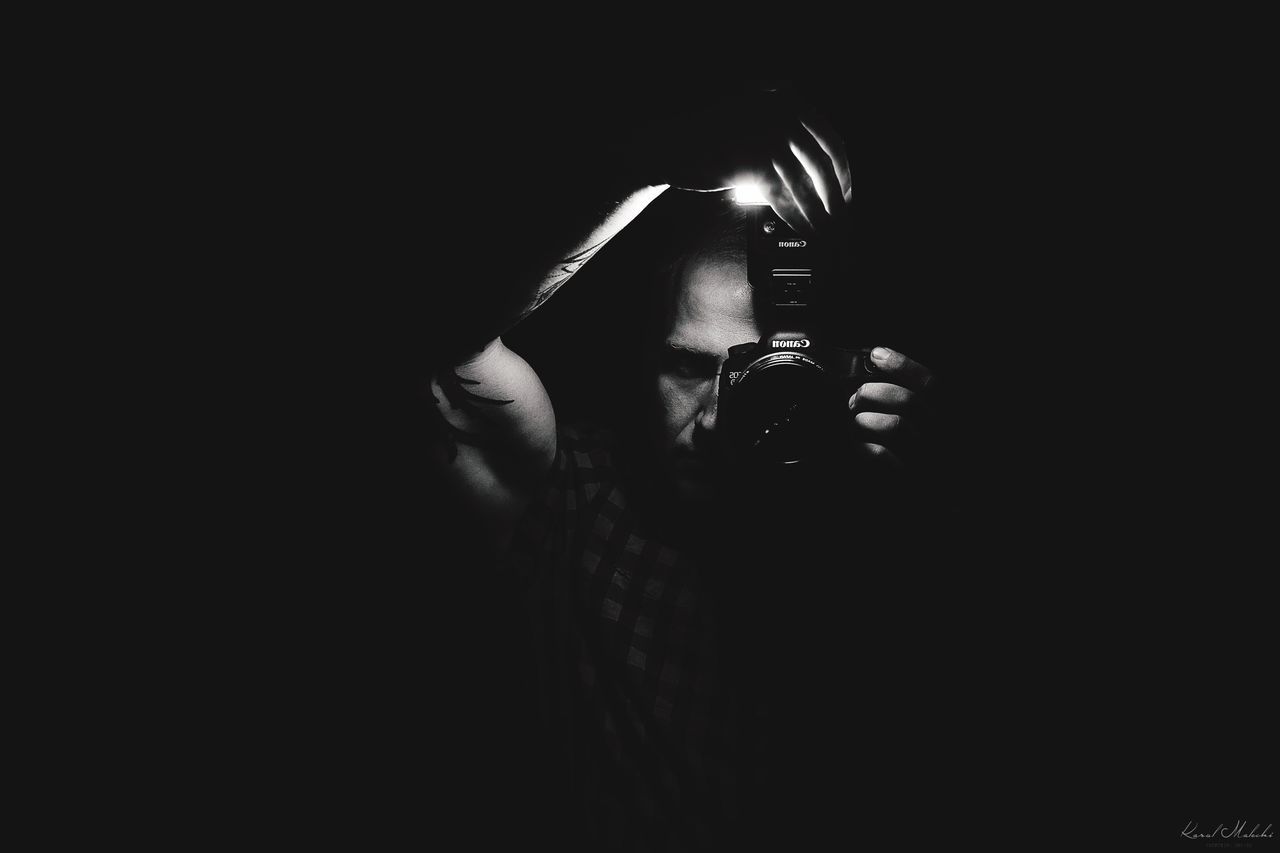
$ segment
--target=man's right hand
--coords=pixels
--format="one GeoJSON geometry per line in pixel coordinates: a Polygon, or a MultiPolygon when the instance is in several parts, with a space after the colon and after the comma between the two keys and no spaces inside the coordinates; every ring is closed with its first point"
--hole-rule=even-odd
{"type": "Polygon", "coordinates": [[[843,139],[820,115],[799,103],[793,96],[779,92],[759,92],[688,112],[651,129],[644,135],[640,153],[646,160],[656,181],[680,189],[699,191],[721,191],[750,182],[755,184],[773,209],[792,228],[803,233],[822,229],[830,220],[844,215],[852,199],[851,176],[843,139]]]}

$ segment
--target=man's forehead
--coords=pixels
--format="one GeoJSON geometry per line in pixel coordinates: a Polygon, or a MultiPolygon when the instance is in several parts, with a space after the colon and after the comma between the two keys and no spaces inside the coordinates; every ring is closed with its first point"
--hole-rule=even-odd
{"type": "Polygon", "coordinates": [[[722,354],[730,345],[758,339],[759,335],[755,320],[751,289],[747,280],[745,261],[699,258],[687,266],[679,282],[668,341],[692,349],[722,354]]]}

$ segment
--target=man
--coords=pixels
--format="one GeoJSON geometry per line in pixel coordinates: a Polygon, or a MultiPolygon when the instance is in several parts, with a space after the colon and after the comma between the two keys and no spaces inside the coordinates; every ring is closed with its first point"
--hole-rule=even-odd
{"type": "Polygon", "coordinates": [[[900,548],[887,523],[912,505],[882,500],[913,475],[933,378],[929,370],[903,353],[880,345],[869,349],[868,379],[844,400],[838,465],[823,466],[809,482],[825,492],[780,500],[782,512],[758,523],[748,512],[756,497],[744,480],[741,460],[727,452],[721,421],[720,378],[730,347],[759,340],[767,328],[747,273],[746,214],[715,194],[752,181],[781,220],[798,234],[817,240],[837,233],[853,202],[852,175],[842,139],[819,115],[770,92],[678,126],[653,128],[621,158],[618,173],[600,187],[599,215],[565,238],[564,248],[540,278],[494,288],[487,316],[474,318],[450,363],[437,366],[430,382],[440,426],[434,448],[447,490],[467,506],[488,548],[528,586],[545,714],[566,758],[573,802],[582,806],[586,842],[598,849],[704,848],[762,826],[751,815],[797,764],[778,736],[789,737],[801,724],[792,700],[830,698],[823,683],[840,653],[844,617],[829,601],[850,602],[848,572],[824,579],[817,593],[787,594],[800,586],[769,568],[778,562],[810,562],[850,544],[845,535],[857,528],[860,555],[891,555],[900,548]],[[692,214],[683,247],[654,284],[655,317],[644,348],[642,380],[617,424],[562,424],[539,376],[500,336],[529,315],[661,195],[685,192],[692,214]],[[750,129],[735,116],[751,115],[750,129]]]}

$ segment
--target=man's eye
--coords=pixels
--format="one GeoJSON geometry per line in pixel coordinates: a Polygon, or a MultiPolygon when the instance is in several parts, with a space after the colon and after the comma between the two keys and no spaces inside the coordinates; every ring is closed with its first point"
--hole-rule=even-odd
{"type": "Polygon", "coordinates": [[[682,361],[673,366],[670,372],[682,378],[697,378],[702,372],[699,366],[688,362],[682,361]]]}
{"type": "Polygon", "coordinates": [[[704,379],[716,375],[717,369],[714,359],[686,353],[668,351],[664,356],[663,371],[682,379],[704,379]]]}

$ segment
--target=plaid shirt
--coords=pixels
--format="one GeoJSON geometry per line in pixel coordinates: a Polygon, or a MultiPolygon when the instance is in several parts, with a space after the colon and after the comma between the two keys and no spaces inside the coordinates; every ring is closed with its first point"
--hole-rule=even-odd
{"type": "Polygon", "coordinates": [[[512,560],[527,589],[533,622],[540,691],[546,721],[568,760],[573,803],[585,810],[593,849],[706,849],[738,811],[738,711],[724,686],[717,646],[716,616],[695,563],[654,536],[653,528],[629,508],[613,460],[611,435],[608,431],[566,428],[561,431],[552,474],[545,493],[531,507],[513,541],[512,560]]]}

